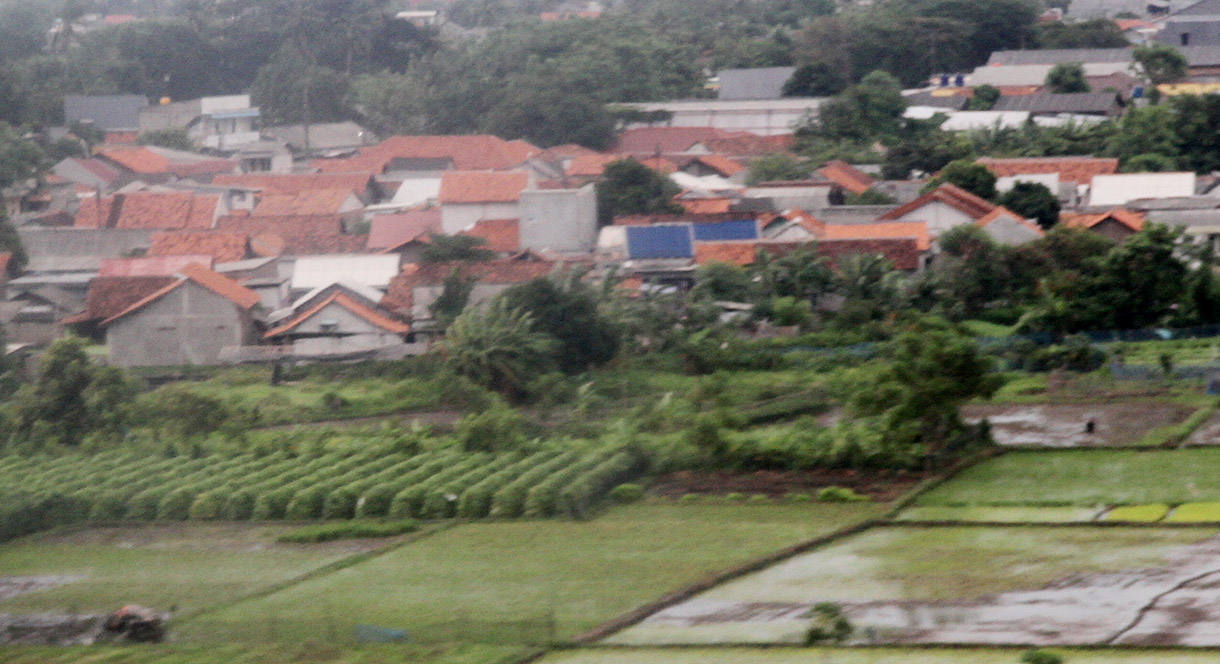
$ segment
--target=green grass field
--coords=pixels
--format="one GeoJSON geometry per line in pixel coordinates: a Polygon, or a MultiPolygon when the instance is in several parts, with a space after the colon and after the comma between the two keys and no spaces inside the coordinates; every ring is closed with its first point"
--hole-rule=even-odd
{"type": "Polygon", "coordinates": [[[1057,451],[1052,453],[1012,452],[967,469],[949,482],[920,497],[919,505],[956,506],[1009,505],[1048,506],[1094,506],[1211,501],[1220,500],[1220,484],[1214,480],[1220,473],[1220,448],[1146,451],[1057,451]]]}
{"type": "Polygon", "coordinates": [[[726,567],[880,514],[885,506],[873,504],[813,505],[687,505],[670,503],[622,506],[590,522],[542,521],[461,525],[369,561],[256,600],[244,602],[179,625],[179,638],[222,641],[308,638],[322,633],[345,639],[359,623],[406,629],[420,642],[457,641],[512,643],[546,639],[553,635],[567,638],[726,567]]]}
{"type": "Polygon", "coordinates": [[[52,611],[108,612],[130,603],[189,612],[230,600],[292,578],[353,554],[351,542],[309,546],[276,544],[274,540],[294,527],[207,524],[178,524],[167,526],[128,527],[34,536],[0,546],[0,576],[59,575],[81,577],[76,581],[43,591],[21,595],[0,603],[0,610],[18,613],[52,611]]]}
{"type": "MultiPolygon", "coordinates": [[[[978,648],[960,649],[930,648],[911,649],[895,648],[808,649],[804,648],[738,648],[724,649],[702,648],[631,648],[627,649],[586,649],[555,652],[540,660],[540,664],[852,664],[1018,664],[1023,651],[1019,649],[978,648]]],[[[1218,652],[1177,652],[1126,650],[1102,651],[1055,649],[1056,653],[1063,655],[1067,664],[1214,664],[1220,657],[1218,652]]]]}

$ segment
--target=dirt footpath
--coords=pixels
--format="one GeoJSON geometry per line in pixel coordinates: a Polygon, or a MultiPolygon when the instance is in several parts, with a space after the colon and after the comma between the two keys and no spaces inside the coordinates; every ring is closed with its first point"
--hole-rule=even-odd
{"type": "Polygon", "coordinates": [[[1004,446],[1081,447],[1095,447],[1133,445],[1153,429],[1182,422],[1194,411],[1191,407],[1173,404],[1140,402],[1119,403],[1014,405],[974,404],[963,407],[962,414],[967,421],[974,423],[986,418],[990,422],[993,436],[998,444],[1004,446]],[[1092,434],[1086,432],[1086,424],[1091,420],[1096,424],[1092,434]]]}
{"type": "MultiPolygon", "coordinates": [[[[1014,591],[962,601],[864,601],[838,604],[857,628],[856,643],[1022,645],[1098,645],[1102,644],[1220,646],[1220,536],[1196,544],[1183,546],[1172,552],[1164,566],[1115,572],[1073,574],[1036,589],[1014,591]]],[[[642,623],[609,640],[617,643],[696,644],[714,642],[719,634],[732,634],[734,642],[778,643],[798,641],[814,598],[808,603],[739,602],[697,597],[653,615],[642,623]]]]}

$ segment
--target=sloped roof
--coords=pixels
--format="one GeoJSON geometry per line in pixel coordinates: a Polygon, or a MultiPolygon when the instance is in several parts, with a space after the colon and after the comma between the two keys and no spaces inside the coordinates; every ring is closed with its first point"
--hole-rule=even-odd
{"type": "Polygon", "coordinates": [[[195,254],[193,255],[149,256],[126,258],[106,258],[101,261],[98,271],[98,276],[113,277],[168,276],[176,274],[188,265],[195,263],[207,267],[211,267],[214,260],[212,256],[207,254],[195,254]]]}
{"type": "Polygon", "coordinates": [[[387,316],[362,303],[341,291],[336,291],[321,302],[282,325],[270,330],[263,337],[269,339],[285,335],[319,313],[332,304],[342,307],[351,313],[375,326],[395,334],[406,334],[410,332],[410,326],[387,316]]]}
{"type": "Polygon", "coordinates": [[[716,261],[745,266],[753,263],[759,251],[766,251],[774,257],[782,257],[804,248],[813,250],[817,255],[827,257],[833,266],[845,256],[859,254],[876,254],[886,258],[899,270],[917,270],[920,266],[920,258],[925,252],[918,248],[916,238],[897,238],[849,239],[821,240],[814,242],[800,242],[736,241],[712,243],[702,243],[696,247],[696,262],[703,263],[716,261]]]}
{"type": "Polygon", "coordinates": [[[756,240],[734,241],[700,242],[695,245],[695,262],[701,265],[713,262],[718,262],[741,266],[751,265],[755,260],[756,246],[760,243],[756,240]]]}
{"type": "Polygon", "coordinates": [[[928,193],[904,205],[898,207],[878,217],[878,221],[896,220],[929,204],[938,202],[949,206],[976,220],[997,209],[995,205],[950,183],[945,183],[928,193]]]}
{"type": "Polygon", "coordinates": [[[235,281],[197,264],[190,264],[183,268],[174,282],[150,294],[131,305],[121,312],[102,321],[101,325],[106,326],[141,309],[190,281],[232,302],[243,310],[249,310],[260,304],[261,299],[258,294],[235,281]]]}
{"type": "Polygon", "coordinates": [[[768,68],[724,69],[718,72],[719,83],[718,100],[764,100],[781,98],[784,85],[793,76],[796,67],[766,67],[768,68]]]}
{"type": "Polygon", "coordinates": [[[96,155],[135,173],[143,175],[157,175],[172,174],[182,177],[215,173],[225,173],[233,170],[238,163],[234,160],[211,157],[151,146],[117,145],[108,145],[97,150],[96,155]]]}
{"type": "Polygon", "coordinates": [[[820,175],[845,190],[855,194],[861,194],[870,189],[876,184],[876,180],[872,177],[848,163],[840,160],[834,160],[827,163],[817,171],[820,175]]]}
{"type": "Polygon", "coordinates": [[[344,212],[343,208],[355,195],[353,191],[346,189],[319,189],[290,193],[262,193],[252,215],[265,217],[337,214],[344,212]]]}
{"type": "Polygon", "coordinates": [[[724,155],[731,157],[757,157],[778,152],[789,152],[794,148],[795,138],[793,134],[784,134],[769,136],[761,136],[748,132],[733,132],[701,141],[712,153],[724,155]]]}
{"type": "Polygon", "coordinates": [[[649,156],[656,154],[670,154],[686,152],[695,145],[714,139],[732,137],[734,133],[711,127],[640,127],[626,130],[620,134],[612,149],[613,152],[649,156]]]}
{"type": "Polygon", "coordinates": [[[630,158],[628,154],[607,154],[593,153],[579,155],[572,158],[565,169],[565,174],[572,177],[600,177],[608,164],[630,158]]]}
{"type": "Polygon", "coordinates": [[[1134,61],[1133,50],[1130,46],[1118,48],[1082,49],[1005,50],[992,52],[986,66],[1052,65],[1066,63],[1118,63],[1134,61]]]}
{"type": "Polygon", "coordinates": [[[387,286],[400,269],[401,257],[391,254],[371,254],[355,255],[342,254],[306,256],[298,258],[293,267],[291,288],[305,290],[327,286],[337,283],[350,283],[380,288],[387,286]]]}
{"type": "Polygon", "coordinates": [[[580,156],[599,154],[593,150],[577,144],[564,144],[543,149],[535,156],[540,159],[547,161],[553,161],[567,159],[573,159],[580,156]]]}
{"type": "Polygon", "coordinates": [[[531,156],[539,152],[538,148],[519,141],[510,142],[491,135],[456,135],[452,136],[397,136],[389,138],[377,145],[361,148],[356,156],[350,158],[314,161],[313,166],[324,172],[337,172],[368,171],[381,174],[393,159],[451,159],[454,168],[461,170],[502,170],[519,166],[531,156]]]}
{"type": "Polygon", "coordinates": [[[244,233],[210,231],[208,232],[158,232],[153,235],[149,255],[198,255],[202,254],[210,256],[218,263],[234,262],[247,258],[249,254],[249,236],[244,233]]]}
{"type": "Polygon", "coordinates": [[[732,210],[733,199],[725,197],[712,197],[708,198],[682,198],[675,200],[686,212],[694,214],[707,214],[728,213],[732,210]]]}
{"type": "Polygon", "coordinates": [[[721,175],[725,177],[730,177],[747,170],[746,166],[735,160],[725,156],[716,154],[702,155],[694,157],[691,161],[700,163],[716,171],[721,175]]]}
{"type": "Polygon", "coordinates": [[[694,254],[692,231],[690,225],[655,225],[653,226],[627,226],[626,231],[628,257],[632,259],[691,258],[694,254]]]}
{"type": "Polygon", "coordinates": [[[382,308],[392,311],[409,312],[414,303],[413,289],[422,286],[440,286],[455,268],[461,276],[486,284],[517,284],[548,275],[560,264],[552,261],[543,261],[508,259],[480,262],[438,263],[421,265],[407,264],[391,282],[380,304],[382,308]]]}
{"type": "Polygon", "coordinates": [[[692,225],[695,242],[708,242],[738,240],[750,240],[758,238],[758,223],[752,219],[705,223],[696,223],[692,225]]]}
{"type": "Polygon", "coordinates": [[[371,221],[367,247],[372,250],[394,250],[409,242],[421,238],[426,238],[429,233],[441,232],[441,208],[431,208],[424,210],[415,210],[397,214],[375,215],[371,221]]]}
{"type": "Polygon", "coordinates": [[[927,223],[920,221],[910,222],[887,222],[856,224],[822,224],[816,234],[820,239],[833,240],[860,240],[906,238],[916,239],[916,247],[922,251],[928,250],[931,244],[930,235],[927,223]]]}
{"type": "Polygon", "coordinates": [[[75,324],[109,319],[123,312],[136,303],[176,282],[177,278],[170,275],[160,276],[99,276],[90,281],[86,297],[85,311],[61,321],[66,324],[75,324]]]}
{"type": "Polygon", "coordinates": [[[213,185],[253,188],[261,189],[265,192],[274,192],[286,194],[295,194],[319,190],[346,190],[354,192],[359,196],[364,196],[373,180],[373,174],[367,171],[350,173],[337,172],[329,173],[294,174],[244,174],[238,175],[230,174],[218,175],[212,180],[213,185]]]}
{"type": "Polygon", "coordinates": [[[471,228],[461,231],[459,235],[482,238],[486,241],[484,248],[496,252],[514,252],[520,250],[520,223],[518,219],[492,219],[479,221],[471,228]]]}
{"type": "Polygon", "coordinates": [[[1105,212],[1096,214],[1062,214],[1059,223],[1072,228],[1090,229],[1107,220],[1112,220],[1125,226],[1136,232],[1143,230],[1146,218],[1144,214],[1118,207],[1105,212]]]}
{"type": "Polygon", "coordinates": [[[1080,93],[1050,93],[1008,96],[1000,96],[992,110],[997,111],[1028,111],[1034,113],[1065,113],[1088,114],[1105,114],[1115,110],[1120,105],[1114,92],[1084,92],[1080,93]]]}
{"type": "Polygon", "coordinates": [[[976,161],[990,170],[998,177],[1009,177],[1019,175],[1057,173],[1061,181],[1083,184],[1090,183],[1095,175],[1113,174],[1118,172],[1119,162],[1118,158],[1076,157],[1037,157],[1035,158],[981,158],[976,161]]]}
{"type": "Polygon", "coordinates": [[[1036,224],[1024,218],[1020,215],[1002,206],[998,206],[993,211],[975,221],[975,225],[981,228],[985,228],[992,223],[1003,218],[1007,218],[1029,229],[1039,236],[1044,235],[1044,231],[1036,224]]]}
{"type": "Polygon", "coordinates": [[[204,230],[212,227],[220,199],[217,195],[202,195],[189,192],[136,192],[109,196],[99,200],[95,197],[83,198],[73,226],[80,228],[163,229],[189,229],[204,230]]]}
{"type": "Polygon", "coordinates": [[[1170,20],[1181,17],[1189,17],[1195,19],[1201,18],[1220,17],[1220,0],[1200,0],[1200,1],[1188,6],[1169,16],[1166,20],[1170,20]]]}
{"type": "Polygon", "coordinates": [[[138,129],[140,110],[149,105],[148,99],[142,95],[119,95],[91,96],[69,95],[64,98],[65,123],[70,125],[76,122],[91,122],[94,126],[103,131],[138,129]]]}
{"type": "Polygon", "coordinates": [[[216,230],[245,233],[250,237],[252,251],[260,256],[281,255],[306,255],[352,253],[364,251],[368,235],[348,235],[343,233],[343,217],[339,215],[306,215],[265,217],[261,216],[227,215],[217,220],[216,230]]]}
{"type": "Polygon", "coordinates": [[[442,204],[495,203],[510,203],[519,201],[521,193],[528,185],[529,177],[527,173],[510,172],[461,171],[449,171],[442,174],[439,201],[442,204]]]}

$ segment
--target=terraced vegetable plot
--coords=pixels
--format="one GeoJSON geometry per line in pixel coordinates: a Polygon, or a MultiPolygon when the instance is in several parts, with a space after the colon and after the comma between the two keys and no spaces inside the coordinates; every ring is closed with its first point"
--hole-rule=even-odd
{"type": "Polygon", "coordinates": [[[886,507],[875,503],[829,504],[690,505],[667,501],[616,507],[590,521],[525,521],[463,524],[357,565],[181,624],[176,628],[179,639],[223,642],[281,640],[295,642],[333,633],[340,639],[349,638],[355,624],[364,623],[408,630],[414,642],[532,643],[556,637],[568,638],[676,589],[731,566],[880,514],[886,507]]]}
{"type": "Polygon", "coordinates": [[[1163,644],[1220,645],[1214,626],[1220,622],[1220,601],[1208,594],[1220,569],[1220,538],[1213,529],[982,527],[882,527],[857,535],[729,582],[666,609],[607,639],[608,644],[631,645],[750,643],[799,643],[809,623],[806,614],[816,602],[836,602],[858,628],[856,642],[1073,645],[1116,643],[1131,645],[1163,644]]]}
{"type": "Polygon", "coordinates": [[[283,454],[158,458],[111,451],[88,457],[34,458],[8,457],[0,460],[0,496],[5,497],[0,522],[0,537],[10,537],[65,523],[86,520],[244,520],[377,518],[546,517],[562,514],[580,516],[613,485],[632,479],[644,470],[641,458],[616,448],[573,445],[569,448],[494,455],[447,450],[411,455],[383,450],[328,453],[316,457],[283,454]]]}
{"type": "Polygon", "coordinates": [[[918,504],[922,506],[1077,506],[1084,507],[1220,501],[1220,449],[1197,448],[1181,450],[1115,451],[1064,450],[1052,453],[1012,452],[968,468],[951,481],[920,497],[918,504]]]}

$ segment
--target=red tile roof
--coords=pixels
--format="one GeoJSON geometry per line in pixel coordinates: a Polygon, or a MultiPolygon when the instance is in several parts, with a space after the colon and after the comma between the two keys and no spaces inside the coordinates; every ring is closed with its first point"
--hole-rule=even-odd
{"type": "Polygon", "coordinates": [[[151,247],[148,253],[154,256],[187,255],[209,255],[218,263],[232,262],[250,257],[249,236],[243,233],[214,232],[159,232],[153,234],[151,247]]]}
{"type": "Polygon", "coordinates": [[[693,214],[726,214],[730,212],[733,200],[729,198],[695,198],[693,199],[676,199],[676,202],[687,212],[693,214]]]}
{"type": "Polygon", "coordinates": [[[447,171],[442,176],[438,200],[442,204],[495,203],[510,203],[519,201],[521,193],[528,185],[529,179],[528,174],[515,172],[459,171],[447,171]]]}
{"type": "Polygon", "coordinates": [[[1106,212],[1095,214],[1061,214],[1060,223],[1068,227],[1086,229],[1090,229],[1107,220],[1112,220],[1127,227],[1136,232],[1143,230],[1145,223],[1145,215],[1122,208],[1115,208],[1106,212]]]}
{"type": "Polygon", "coordinates": [[[472,228],[459,232],[460,235],[483,238],[486,242],[484,248],[499,253],[515,252],[520,249],[520,225],[518,219],[491,219],[477,222],[472,228]]]}
{"type": "Polygon", "coordinates": [[[1115,19],[1115,23],[1120,30],[1121,31],[1142,28],[1156,29],[1156,24],[1140,19],[1115,19]]]}
{"type": "Polygon", "coordinates": [[[774,257],[782,257],[802,248],[814,249],[817,255],[828,258],[833,266],[846,255],[861,254],[878,254],[889,260],[897,270],[919,270],[921,257],[925,252],[918,247],[918,241],[914,238],[875,238],[871,239],[839,239],[804,242],[733,241],[700,243],[696,244],[696,263],[719,261],[743,266],[753,263],[759,251],[766,251],[774,257]]]}
{"type": "Polygon", "coordinates": [[[904,205],[898,207],[878,217],[878,221],[896,220],[929,204],[939,202],[949,206],[976,220],[981,218],[995,210],[995,205],[950,183],[945,183],[928,193],[904,205]]]}
{"type": "Polygon", "coordinates": [[[348,235],[343,233],[343,217],[339,215],[309,215],[264,217],[258,216],[231,215],[219,218],[216,230],[243,233],[250,237],[252,251],[259,256],[355,253],[364,251],[368,235],[348,235]]]}
{"type": "Polygon", "coordinates": [[[170,276],[175,274],[188,265],[196,263],[210,268],[213,264],[213,256],[206,254],[197,254],[193,255],[151,256],[132,258],[115,258],[102,260],[99,269],[99,276],[115,277],[170,276]]]}
{"type": "Polygon", "coordinates": [[[186,265],[179,273],[178,278],[174,282],[146,296],[120,312],[102,321],[101,325],[106,326],[154,302],[189,281],[194,283],[230,301],[243,310],[249,310],[261,303],[261,299],[258,294],[235,281],[197,264],[186,265]]]}
{"type": "Polygon", "coordinates": [[[753,240],[738,241],[700,242],[695,244],[695,262],[701,265],[712,262],[718,262],[741,266],[751,265],[755,259],[755,248],[760,242],[753,240]]]}
{"type": "Polygon", "coordinates": [[[464,136],[394,136],[377,145],[360,149],[357,155],[351,158],[315,160],[312,165],[324,172],[338,172],[368,171],[381,174],[393,159],[452,159],[454,168],[461,170],[503,170],[516,167],[540,151],[537,147],[518,141],[509,142],[492,135],[468,135],[464,136]]]}
{"type": "Polygon", "coordinates": [[[252,188],[275,193],[294,194],[329,189],[340,189],[352,191],[361,197],[365,196],[373,180],[373,173],[367,171],[350,173],[270,174],[243,174],[239,175],[227,174],[217,176],[212,180],[213,185],[252,188]]]}
{"type": "Polygon", "coordinates": [[[747,157],[758,157],[779,152],[791,152],[795,143],[795,137],[791,134],[768,136],[761,136],[748,132],[736,132],[717,138],[709,139],[701,142],[714,153],[736,158],[747,157]]]}
{"type": "Polygon", "coordinates": [[[252,213],[256,216],[286,216],[340,214],[346,212],[342,209],[355,195],[351,189],[318,189],[291,193],[262,193],[252,213]]]}
{"type": "Polygon", "coordinates": [[[860,194],[872,188],[877,183],[874,178],[844,161],[834,160],[824,165],[817,173],[849,192],[856,194],[860,194]]]}
{"type": "Polygon", "coordinates": [[[613,162],[631,158],[627,154],[607,154],[591,153],[593,154],[580,155],[573,158],[565,169],[566,175],[573,177],[600,177],[604,172],[606,166],[613,162]]]}
{"type": "Polygon", "coordinates": [[[711,127],[642,127],[627,130],[621,133],[611,151],[618,153],[629,153],[639,156],[651,156],[657,154],[673,154],[686,152],[695,145],[714,139],[735,137],[735,133],[711,127]]]}
{"type": "Polygon", "coordinates": [[[212,227],[220,200],[217,195],[199,195],[189,192],[136,192],[105,197],[99,202],[96,197],[89,197],[82,200],[74,225],[80,228],[178,229],[206,230],[212,227]]]}
{"type": "Polygon", "coordinates": [[[548,275],[560,264],[556,262],[506,259],[485,262],[414,264],[404,266],[403,271],[392,280],[379,306],[390,311],[409,314],[413,303],[413,289],[422,286],[438,286],[456,269],[463,276],[485,284],[517,284],[548,275]]]}
{"type": "Polygon", "coordinates": [[[64,324],[74,324],[105,320],[115,316],[154,293],[178,281],[176,277],[168,275],[160,276],[99,276],[90,281],[84,311],[63,320],[64,324]]]}
{"type": "Polygon", "coordinates": [[[916,240],[918,248],[922,251],[928,250],[931,244],[929,230],[926,222],[919,221],[915,222],[886,222],[859,224],[823,224],[820,230],[817,234],[820,239],[833,240],[857,240],[907,238],[912,238],[916,240]]]}
{"type": "Polygon", "coordinates": [[[106,159],[133,172],[144,175],[172,174],[182,176],[230,172],[237,166],[237,161],[226,159],[198,159],[175,161],[147,147],[137,146],[108,145],[97,150],[96,155],[106,159]]]}
{"type": "Polygon", "coordinates": [[[664,157],[654,157],[656,156],[640,160],[641,164],[651,169],[663,174],[671,174],[677,172],[678,166],[672,161],[664,157]]]}
{"type": "Polygon", "coordinates": [[[354,299],[345,293],[338,291],[333,293],[315,306],[293,318],[286,323],[271,330],[265,334],[264,338],[270,339],[284,335],[296,328],[320,312],[332,303],[347,309],[351,313],[375,326],[395,334],[406,334],[410,332],[410,326],[387,316],[354,299]]]}
{"type": "Polygon", "coordinates": [[[1061,181],[1083,184],[1089,184],[1095,175],[1117,174],[1119,168],[1118,159],[1112,158],[1077,157],[1046,157],[1044,158],[1013,158],[1009,159],[983,158],[976,162],[991,170],[998,177],[1004,177],[1025,174],[1041,174],[1058,173],[1061,181]]]}
{"type": "Polygon", "coordinates": [[[746,171],[747,167],[741,163],[731,158],[716,154],[696,156],[692,161],[696,161],[712,169],[724,177],[731,177],[739,173],[746,171]]]}
{"type": "Polygon", "coordinates": [[[571,159],[585,155],[594,155],[598,153],[586,147],[576,144],[565,144],[545,149],[539,152],[536,156],[540,159],[547,161],[553,161],[567,159],[571,159]]]}
{"type": "Polygon", "coordinates": [[[377,215],[372,218],[367,248],[373,250],[395,250],[414,240],[427,237],[429,233],[439,233],[441,229],[441,208],[431,208],[424,210],[417,210],[396,214],[377,215]]]}

